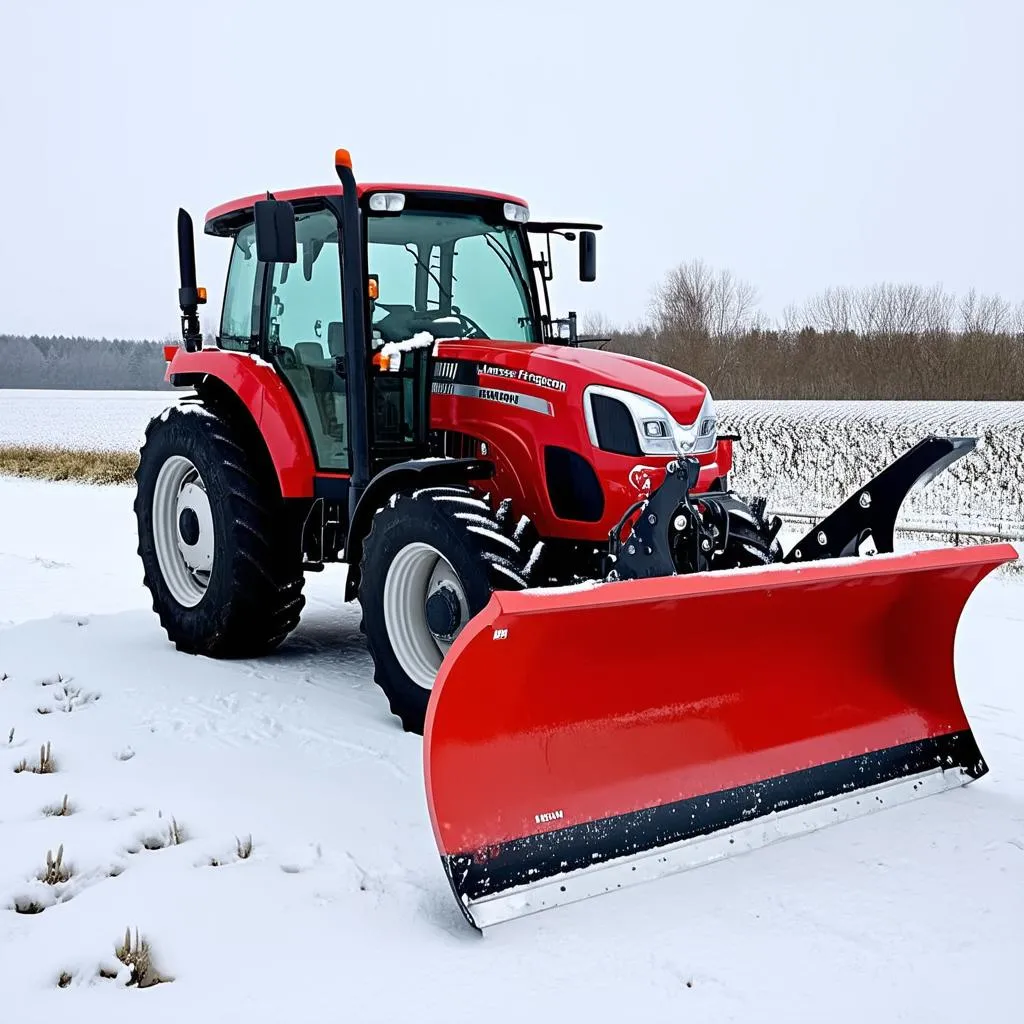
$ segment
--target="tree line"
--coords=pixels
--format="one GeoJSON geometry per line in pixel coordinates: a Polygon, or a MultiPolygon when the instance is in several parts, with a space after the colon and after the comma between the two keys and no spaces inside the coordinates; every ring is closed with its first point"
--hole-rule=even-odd
{"type": "Polygon", "coordinates": [[[158,390],[170,386],[164,383],[165,364],[162,343],[153,341],[106,340],[75,337],[51,337],[0,335],[0,388],[118,390],[158,390]]]}
{"type": "Polygon", "coordinates": [[[727,270],[716,270],[698,259],[675,267],[656,288],[646,318],[635,324],[618,328],[599,316],[583,317],[580,334],[588,344],[655,360],[681,369],[707,383],[716,396],[735,399],[1024,400],[1024,302],[1015,306],[998,295],[953,294],[938,286],[880,284],[862,288],[831,288],[785,310],[779,322],[772,322],[758,310],[756,289],[727,270]]]}
{"type": "MultiPolygon", "coordinates": [[[[831,288],[786,311],[773,323],[758,309],[756,288],[732,274],[695,260],[671,269],[655,291],[646,316],[635,324],[616,327],[597,314],[581,318],[583,343],[652,359],[681,369],[707,383],[718,397],[743,399],[1024,400],[1024,305],[972,290],[963,295],[912,284],[880,284],[862,288],[831,288]]],[[[103,389],[162,389],[165,366],[161,342],[0,335],[0,388],[103,389]]]]}

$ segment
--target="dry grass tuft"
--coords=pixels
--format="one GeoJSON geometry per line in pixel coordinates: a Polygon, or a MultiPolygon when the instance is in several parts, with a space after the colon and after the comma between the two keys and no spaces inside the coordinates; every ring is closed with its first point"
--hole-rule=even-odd
{"type": "MultiPolygon", "coordinates": [[[[189,838],[184,827],[172,816],[164,829],[151,834],[142,840],[141,847],[146,850],[153,851],[164,849],[168,847],[180,845],[189,838]]],[[[139,852],[139,847],[129,848],[128,852],[133,853],[139,852]]],[[[158,815],[162,818],[162,811],[158,815]]]]}
{"type": "Polygon", "coordinates": [[[57,885],[68,881],[71,876],[70,866],[63,864],[63,843],[58,850],[55,858],[51,851],[47,851],[45,869],[38,877],[40,881],[50,885],[57,885]]]}
{"type": "Polygon", "coordinates": [[[133,939],[130,927],[126,929],[123,943],[115,949],[116,958],[131,969],[132,977],[128,984],[144,988],[172,980],[171,978],[162,976],[154,967],[148,941],[140,938],[137,928],[133,939]]]}
{"type": "Polygon", "coordinates": [[[183,828],[177,823],[175,818],[172,815],[168,829],[168,833],[169,845],[180,845],[187,837],[183,828]]]}
{"type": "Polygon", "coordinates": [[[62,971],[57,982],[59,988],[65,988],[69,987],[72,981],[72,975],[66,971],[62,971]]]}
{"type": "Polygon", "coordinates": [[[56,766],[51,753],[51,746],[49,742],[40,747],[39,764],[29,764],[25,758],[14,769],[15,773],[27,772],[38,774],[49,774],[56,771],[56,766]]]}
{"type": "Polygon", "coordinates": [[[43,814],[47,816],[70,816],[74,811],[73,807],[69,803],[69,799],[67,794],[65,794],[61,803],[49,805],[43,808],[43,814]]]}
{"type": "Polygon", "coordinates": [[[253,847],[253,842],[251,834],[243,839],[236,838],[236,850],[238,858],[243,860],[248,859],[251,855],[253,847]]]}
{"type": "Polygon", "coordinates": [[[0,446],[0,474],[60,481],[70,480],[99,484],[122,484],[131,482],[138,463],[138,453],[116,452],[86,452],[38,446],[0,446]]]}

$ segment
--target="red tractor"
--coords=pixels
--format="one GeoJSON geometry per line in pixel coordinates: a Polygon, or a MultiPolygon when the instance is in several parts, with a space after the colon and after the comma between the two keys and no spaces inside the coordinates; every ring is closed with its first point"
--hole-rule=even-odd
{"type": "Polygon", "coordinates": [[[346,598],[359,598],[378,682],[407,730],[422,731],[428,696],[443,657],[464,624],[484,607],[492,591],[606,578],[613,571],[626,511],[652,495],[681,455],[696,459],[695,491],[716,494],[722,542],[707,537],[706,551],[666,537],[677,571],[767,564],[778,552],[761,504],[751,508],[728,491],[732,441],[718,438],[714,404],[707,387],[678,370],[577,345],[575,317],[555,321],[548,312],[551,236],[578,240],[580,279],[596,277],[595,225],[530,222],[526,204],[516,197],[464,189],[357,183],[342,158],[341,184],[228,202],[207,214],[206,233],[232,240],[218,347],[203,347],[196,321],[193,245],[187,213],[178,215],[185,345],[171,359],[167,379],[198,394],[151,424],[139,471],[139,521],[147,583],[168,635],[182,650],[216,656],[255,655],[278,644],[299,622],[303,573],[341,559],[349,564],[346,598]],[[532,254],[531,237],[546,240],[539,259],[532,254]]]}
{"type": "MultiPolygon", "coordinates": [[[[877,633],[915,620],[907,579],[938,580],[946,610],[910,632],[951,634],[969,590],[1009,551],[944,552],[926,563],[891,554],[893,525],[905,493],[972,449],[972,439],[928,438],[882,472],[784,554],[762,498],[744,501],[731,490],[732,440],[721,436],[708,387],[677,369],[580,345],[574,317],[554,319],[548,303],[552,237],[578,244],[580,280],[595,280],[597,225],[531,222],[526,203],[513,196],[460,188],[356,182],[347,152],[337,151],[338,184],[238,199],[208,213],[205,233],[230,240],[231,253],[216,347],[202,343],[191,218],[178,211],[183,346],[169,353],[168,381],[196,392],[150,423],[140,459],[136,508],[145,581],[167,636],[183,651],[218,657],[255,656],[277,646],[299,622],[304,573],[347,562],[346,600],[358,599],[377,681],[406,730],[427,733],[428,792],[449,879],[470,919],[487,923],[512,914],[467,909],[534,881],[689,837],[639,822],[596,852],[577,827],[771,779],[819,765],[827,780],[776,787],[779,806],[797,805],[919,772],[940,754],[962,782],[984,768],[958,703],[951,664],[928,678],[945,701],[938,712],[906,682],[904,662],[880,669],[877,633]],[[537,788],[511,818],[511,795],[495,808],[493,795],[515,778],[537,788]],[[801,564],[863,553],[881,551],[878,559],[820,567],[801,564]],[[759,723],[759,740],[728,718],[736,710],[759,723]],[[867,750],[885,753],[878,763],[834,766],[867,750]],[[807,654],[806,664],[776,661],[772,646],[807,654]],[[682,762],[704,764],[706,778],[680,773],[682,762]],[[760,695],[745,707],[744,687],[761,681],[760,695]],[[925,743],[924,761],[903,749],[907,742],[925,743]],[[793,646],[793,616],[809,621],[793,646]],[[464,798],[476,775],[481,804],[464,798]],[[688,704],[685,693],[696,684],[702,699],[688,704]],[[748,660],[730,665],[730,647],[748,660]],[[437,808],[458,789],[455,807],[437,808]]],[[[708,833],[739,822],[700,810],[708,833]]]]}

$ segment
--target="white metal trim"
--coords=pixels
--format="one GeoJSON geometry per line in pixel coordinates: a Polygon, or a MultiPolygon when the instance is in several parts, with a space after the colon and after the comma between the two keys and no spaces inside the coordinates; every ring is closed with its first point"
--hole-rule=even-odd
{"type": "Polygon", "coordinates": [[[766,815],[713,833],[570,872],[466,903],[467,912],[480,930],[524,916],[663,877],[752,850],[843,821],[854,819],[891,806],[968,784],[973,779],[960,769],[935,770],[861,789],[848,794],[766,815]]]}

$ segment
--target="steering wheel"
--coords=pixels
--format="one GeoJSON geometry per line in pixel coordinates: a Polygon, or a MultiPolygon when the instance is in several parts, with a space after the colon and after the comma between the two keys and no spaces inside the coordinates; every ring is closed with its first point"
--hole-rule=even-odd
{"type": "Polygon", "coordinates": [[[381,334],[383,340],[396,342],[408,339],[420,331],[425,331],[436,338],[468,338],[485,339],[489,337],[473,319],[454,307],[450,314],[437,310],[418,310],[408,305],[385,304],[377,301],[376,307],[385,310],[388,315],[373,325],[381,334]]]}

